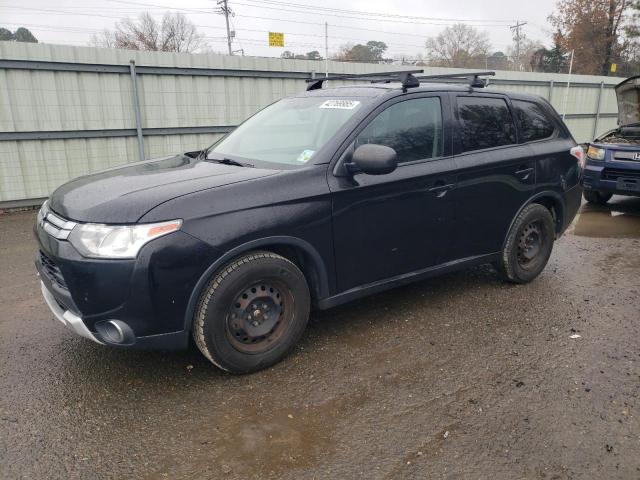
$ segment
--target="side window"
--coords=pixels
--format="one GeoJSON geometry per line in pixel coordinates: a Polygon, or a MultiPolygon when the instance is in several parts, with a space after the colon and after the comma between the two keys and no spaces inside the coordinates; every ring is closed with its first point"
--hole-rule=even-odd
{"type": "Polygon", "coordinates": [[[553,135],[555,128],[553,123],[548,117],[543,108],[533,102],[517,100],[513,100],[514,111],[520,130],[522,136],[521,141],[528,142],[547,138],[553,135]]]}
{"type": "Polygon", "coordinates": [[[443,151],[443,133],[441,103],[439,97],[428,97],[402,101],[389,107],[378,115],[358,136],[355,143],[356,148],[364,144],[381,144],[392,148],[396,151],[399,163],[404,163],[412,161],[433,158],[441,156],[443,151]]]}
{"type": "Polygon", "coordinates": [[[516,143],[515,125],[512,118],[506,100],[499,98],[467,96],[457,98],[457,105],[463,151],[470,151],[508,145],[516,143]]]}

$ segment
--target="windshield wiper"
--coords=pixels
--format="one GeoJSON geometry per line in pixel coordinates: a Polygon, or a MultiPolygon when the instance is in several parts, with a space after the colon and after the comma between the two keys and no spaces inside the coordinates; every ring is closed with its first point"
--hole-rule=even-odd
{"type": "Polygon", "coordinates": [[[240,162],[229,158],[215,159],[208,158],[207,160],[213,161],[219,163],[227,165],[231,165],[235,166],[246,167],[254,168],[254,164],[240,162]]]}

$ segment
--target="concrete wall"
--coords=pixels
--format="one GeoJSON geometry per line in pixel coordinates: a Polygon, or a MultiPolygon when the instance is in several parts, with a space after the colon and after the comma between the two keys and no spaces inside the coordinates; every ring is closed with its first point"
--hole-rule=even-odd
{"type": "MultiPolygon", "coordinates": [[[[197,55],[130,51],[80,47],[0,42],[0,204],[5,206],[48,196],[57,186],[74,177],[139,159],[132,77],[129,70],[129,61],[134,59],[138,73],[136,79],[145,154],[148,159],[170,153],[200,149],[259,109],[280,98],[304,90],[305,84],[303,78],[313,71],[322,74],[325,68],[324,62],[202,54],[197,55]],[[149,71],[147,67],[168,67],[173,70],[149,71]],[[77,71],[89,65],[93,71],[77,71]]],[[[615,127],[616,102],[612,86],[619,82],[620,78],[589,76],[572,76],[567,103],[567,123],[578,141],[592,139],[595,115],[601,97],[597,133],[615,127]]],[[[530,93],[550,98],[557,111],[563,111],[567,75],[517,72],[497,72],[492,88],[530,93]]],[[[407,68],[396,66],[329,62],[330,73],[362,73],[407,68]]],[[[425,67],[425,73],[449,73],[457,70],[425,67]]]]}

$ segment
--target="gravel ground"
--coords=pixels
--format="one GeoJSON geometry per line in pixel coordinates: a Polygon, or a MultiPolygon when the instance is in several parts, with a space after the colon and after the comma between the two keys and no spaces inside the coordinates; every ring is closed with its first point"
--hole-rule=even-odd
{"type": "Polygon", "coordinates": [[[173,353],[125,351],[105,348],[73,335],[51,317],[40,295],[32,260],[36,248],[31,232],[35,213],[0,214],[0,478],[186,478],[381,479],[446,478],[640,479],[640,199],[616,198],[609,209],[584,206],[570,231],[557,242],[548,267],[535,282],[520,287],[501,283],[491,268],[482,267],[443,276],[314,315],[304,340],[290,357],[271,369],[248,376],[230,376],[209,365],[197,351],[173,353]]]}

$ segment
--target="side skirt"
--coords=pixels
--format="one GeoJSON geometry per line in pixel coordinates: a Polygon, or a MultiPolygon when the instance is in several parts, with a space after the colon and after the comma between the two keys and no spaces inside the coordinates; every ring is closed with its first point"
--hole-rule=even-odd
{"type": "Polygon", "coordinates": [[[492,262],[500,258],[500,253],[489,254],[463,258],[435,266],[400,275],[387,279],[382,280],[356,287],[341,293],[319,300],[317,304],[318,308],[322,310],[327,309],[370,295],[428,278],[447,273],[475,266],[492,262]]]}

